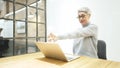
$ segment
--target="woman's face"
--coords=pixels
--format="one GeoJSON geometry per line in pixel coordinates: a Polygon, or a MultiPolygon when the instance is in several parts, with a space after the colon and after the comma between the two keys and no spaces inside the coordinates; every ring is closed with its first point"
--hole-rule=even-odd
{"type": "Polygon", "coordinates": [[[87,24],[88,24],[90,16],[91,15],[84,13],[86,12],[78,12],[78,15],[79,21],[83,26],[87,24]]]}

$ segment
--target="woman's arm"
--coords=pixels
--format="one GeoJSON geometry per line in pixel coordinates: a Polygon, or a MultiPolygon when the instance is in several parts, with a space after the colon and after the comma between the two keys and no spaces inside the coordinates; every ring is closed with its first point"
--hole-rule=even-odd
{"type": "Polygon", "coordinates": [[[90,24],[89,26],[82,28],[74,32],[63,35],[59,36],[56,37],[59,39],[71,39],[83,37],[96,36],[97,34],[97,30],[98,30],[96,25],[90,24]]]}

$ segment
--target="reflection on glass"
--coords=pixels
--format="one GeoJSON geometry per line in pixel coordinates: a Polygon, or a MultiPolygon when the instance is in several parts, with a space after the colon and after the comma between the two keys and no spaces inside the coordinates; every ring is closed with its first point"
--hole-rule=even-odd
{"type": "Polygon", "coordinates": [[[3,30],[2,29],[1,36],[2,36],[6,38],[11,37],[13,37],[13,21],[12,20],[8,20],[0,19],[0,26],[3,30]]]}
{"type": "Polygon", "coordinates": [[[13,40],[11,39],[3,38],[3,40],[4,44],[2,45],[4,45],[2,53],[2,56],[12,56],[13,54],[13,40]]]}
{"type": "Polygon", "coordinates": [[[38,24],[38,36],[41,37],[45,37],[45,24],[38,24]]]}
{"type": "Polygon", "coordinates": [[[28,37],[36,37],[36,23],[28,23],[28,37]]]}
{"type": "Polygon", "coordinates": [[[33,39],[29,39],[28,42],[28,53],[32,53],[37,51],[37,48],[35,44],[36,40],[35,38],[31,38],[33,39]]]}
{"type": "MultiPolygon", "coordinates": [[[[26,13],[26,9],[25,6],[17,4],[15,4],[15,16],[16,20],[25,20],[26,13]]],[[[7,12],[4,17],[5,18],[9,19],[13,19],[13,3],[10,2],[9,5],[10,8],[8,8],[7,12]]]]}
{"type": "MultiPolygon", "coordinates": [[[[26,0],[15,0],[16,3],[25,4],[26,4],[26,0]]],[[[28,4],[28,5],[32,4],[36,2],[36,0],[27,0],[28,4]]],[[[14,1],[12,0],[11,0],[9,1],[14,1]]],[[[41,0],[37,0],[39,1],[41,0]]]]}
{"type": "Polygon", "coordinates": [[[38,4],[38,8],[44,9],[45,6],[44,5],[45,0],[41,0],[40,4],[39,2],[38,4]]]}
{"type": "Polygon", "coordinates": [[[40,36],[39,41],[41,42],[45,42],[45,37],[41,38],[40,36]]]}
{"type": "Polygon", "coordinates": [[[16,27],[15,36],[18,37],[25,37],[25,22],[17,21],[16,22],[16,27]]]}
{"type": "Polygon", "coordinates": [[[45,18],[44,11],[43,10],[39,10],[38,13],[39,17],[38,15],[38,21],[41,23],[45,23],[45,18]]]}
{"type": "Polygon", "coordinates": [[[28,5],[33,5],[37,2],[35,1],[42,1],[40,0],[28,0],[28,5]]]}
{"type": "Polygon", "coordinates": [[[21,20],[25,21],[26,15],[26,7],[22,5],[16,4],[15,5],[16,7],[15,8],[16,12],[15,10],[15,19],[17,20],[21,20]]]}
{"type": "Polygon", "coordinates": [[[35,22],[36,22],[36,8],[34,8],[28,7],[28,21],[35,22]]]}
{"type": "MultiPolygon", "coordinates": [[[[41,5],[43,0],[39,0],[37,1],[38,7],[39,8],[40,8],[39,5],[40,7],[40,3],[41,5]]],[[[36,7],[36,2],[34,2],[30,4],[29,5],[29,6],[36,7]]],[[[29,0],[29,4],[30,3],[30,0],[29,0]]],[[[33,1],[34,1],[35,0],[33,0],[33,1]]]]}
{"type": "Polygon", "coordinates": [[[16,49],[14,51],[15,55],[25,54],[26,52],[26,40],[24,39],[15,39],[15,45],[14,49],[16,49]]]}

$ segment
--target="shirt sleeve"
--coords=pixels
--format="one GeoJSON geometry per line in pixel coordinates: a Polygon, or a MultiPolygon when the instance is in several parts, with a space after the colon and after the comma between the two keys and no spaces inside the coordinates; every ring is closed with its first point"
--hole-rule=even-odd
{"type": "Polygon", "coordinates": [[[86,27],[79,29],[78,30],[64,35],[58,36],[58,39],[71,39],[83,37],[96,36],[97,35],[97,31],[98,29],[96,25],[91,24],[86,27]]]}

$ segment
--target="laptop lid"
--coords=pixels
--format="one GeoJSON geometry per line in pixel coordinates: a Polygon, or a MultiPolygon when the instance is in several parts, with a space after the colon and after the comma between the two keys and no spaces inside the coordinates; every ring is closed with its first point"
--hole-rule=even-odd
{"type": "Polygon", "coordinates": [[[67,61],[67,59],[64,54],[63,52],[57,43],[43,42],[36,42],[37,47],[41,50],[41,53],[42,51],[45,56],[46,57],[50,58],[57,59],[65,61],[67,61]]]}

